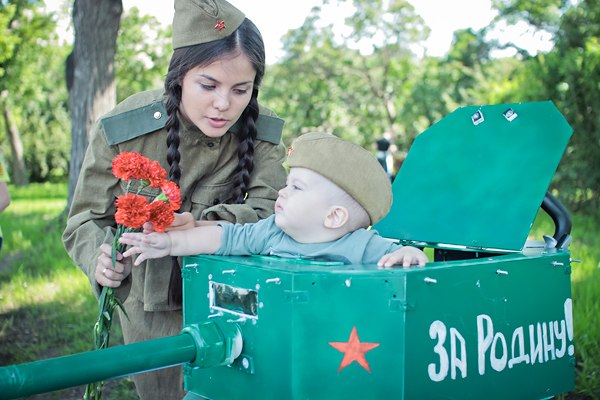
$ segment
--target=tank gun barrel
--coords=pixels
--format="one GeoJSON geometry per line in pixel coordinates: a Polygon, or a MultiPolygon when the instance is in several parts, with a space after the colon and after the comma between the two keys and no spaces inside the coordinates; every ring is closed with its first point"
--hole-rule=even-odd
{"type": "Polygon", "coordinates": [[[12,399],[77,386],[84,384],[116,378],[187,363],[195,367],[205,368],[229,364],[240,354],[242,345],[241,333],[236,324],[213,320],[204,323],[191,325],[183,329],[179,335],[119,346],[22,364],[0,367],[0,399],[12,399]]]}

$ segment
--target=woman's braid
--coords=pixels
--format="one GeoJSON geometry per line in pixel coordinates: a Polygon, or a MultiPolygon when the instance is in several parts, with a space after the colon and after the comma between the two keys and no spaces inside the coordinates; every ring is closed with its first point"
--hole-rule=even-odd
{"type": "Polygon", "coordinates": [[[238,148],[238,157],[239,161],[236,170],[236,187],[233,189],[232,198],[233,203],[239,204],[244,202],[247,190],[250,180],[250,176],[254,167],[254,145],[257,133],[256,122],[259,112],[257,97],[258,97],[258,89],[254,87],[251,99],[247,107],[240,117],[242,123],[242,127],[240,137],[240,142],[238,148]]]}
{"type": "MultiPolygon", "coordinates": [[[[181,100],[181,88],[174,72],[170,72],[167,76],[165,85],[166,93],[166,100],[167,120],[165,126],[167,133],[167,160],[170,166],[168,175],[168,179],[179,185],[181,176],[181,170],[179,164],[181,156],[178,148],[180,143],[178,112],[181,100]]],[[[169,284],[168,296],[170,304],[182,305],[182,291],[181,268],[177,257],[172,257],[172,266],[169,284]]]]}

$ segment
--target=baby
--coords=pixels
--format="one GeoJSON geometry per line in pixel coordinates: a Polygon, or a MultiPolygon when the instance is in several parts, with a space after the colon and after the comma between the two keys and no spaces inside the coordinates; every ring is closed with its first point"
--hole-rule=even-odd
{"type": "Polygon", "coordinates": [[[126,257],[137,255],[134,265],[138,265],[147,259],[202,254],[229,255],[269,255],[291,258],[336,261],[341,261],[347,264],[368,264],[377,263],[379,267],[387,268],[396,265],[407,267],[414,265],[424,266],[428,260],[426,255],[418,248],[400,245],[380,236],[377,232],[368,228],[383,218],[390,210],[392,199],[391,185],[388,177],[374,155],[361,147],[332,135],[323,133],[307,133],[295,140],[289,151],[287,162],[290,169],[286,186],[279,191],[272,216],[254,223],[232,224],[226,222],[158,233],[124,233],[119,241],[130,246],[122,255],[126,257]]]}

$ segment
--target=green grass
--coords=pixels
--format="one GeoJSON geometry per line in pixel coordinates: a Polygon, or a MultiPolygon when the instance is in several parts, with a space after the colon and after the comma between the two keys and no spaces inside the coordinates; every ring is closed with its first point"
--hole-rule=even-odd
{"type": "Polygon", "coordinates": [[[574,222],[575,239],[571,249],[572,258],[582,262],[573,264],[572,286],[573,296],[575,340],[578,372],[577,381],[577,388],[579,393],[595,399],[600,398],[600,303],[599,299],[600,291],[600,223],[597,219],[575,217],[574,222]]]}
{"type": "MultiPolygon", "coordinates": [[[[0,221],[5,237],[0,259],[0,365],[8,365],[93,350],[92,328],[96,317],[97,304],[86,277],[72,262],[63,248],[61,236],[65,224],[64,213],[67,184],[33,184],[23,188],[10,187],[12,202],[10,207],[0,215],[0,221]]],[[[593,218],[575,215],[573,219],[573,242],[570,248],[572,258],[582,262],[573,263],[572,282],[576,355],[576,390],[562,398],[597,399],[600,392],[600,324],[598,320],[600,313],[600,217],[593,218]]],[[[131,382],[127,378],[110,381],[105,390],[105,398],[124,400],[137,398],[131,382]]],[[[532,229],[532,238],[541,239],[543,233],[552,234],[554,229],[551,219],[541,212],[532,229]]],[[[84,391],[82,387],[29,397],[33,399],[80,399],[84,391]]],[[[111,345],[122,344],[121,328],[116,323],[111,336],[111,345]]]]}
{"type": "MultiPolygon", "coordinates": [[[[12,203],[0,216],[0,223],[5,237],[0,258],[0,344],[0,365],[9,365],[93,350],[93,327],[97,314],[97,303],[86,277],[72,262],[63,247],[61,237],[65,224],[66,184],[33,184],[23,188],[9,187],[12,203]]],[[[125,399],[138,399],[130,379],[118,379],[107,383],[105,387],[105,398],[125,399]]],[[[30,399],[82,399],[84,386],[30,397],[30,399]]],[[[114,324],[111,336],[111,345],[122,344],[122,335],[119,324],[114,324]]]]}
{"type": "MultiPolygon", "coordinates": [[[[600,294],[600,216],[593,217],[578,215],[572,215],[573,224],[572,233],[573,241],[569,248],[572,260],[578,260],[572,263],[572,287],[574,330],[574,338],[576,353],[576,393],[578,399],[600,399],[600,393],[600,320],[600,302],[598,298],[600,294]]],[[[543,233],[552,234],[554,228],[551,220],[545,213],[540,212],[534,224],[531,235],[536,239],[541,239],[543,233]]]]}

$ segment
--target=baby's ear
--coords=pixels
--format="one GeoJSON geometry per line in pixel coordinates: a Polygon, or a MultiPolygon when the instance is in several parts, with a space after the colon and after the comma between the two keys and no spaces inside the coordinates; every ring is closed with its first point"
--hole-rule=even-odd
{"type": "Polygon", "coordinates": [[[338,229],[344,226],[348,222],[349,218],[349,212],[347,208],[343,206],[333,205],[335,206],[330,207],[329,211],[326,217],[324,222],[324,226],[329,229],[338,229]]]}

